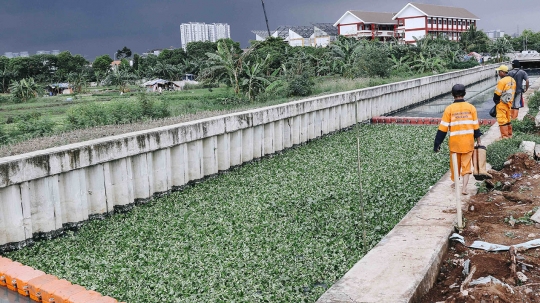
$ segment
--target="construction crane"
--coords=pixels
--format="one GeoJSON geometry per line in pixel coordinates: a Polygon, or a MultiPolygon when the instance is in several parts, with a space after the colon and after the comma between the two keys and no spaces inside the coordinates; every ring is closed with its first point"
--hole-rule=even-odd
{"type": "Polygon", "coordinates": [[[272,36],[271,35],[269,27],[268,20],[265,8],[264,2],[265,1],[261,0],[262,5],[264,14],[265,16],[266,24],[268,33],[268,37],[272,36]]]}

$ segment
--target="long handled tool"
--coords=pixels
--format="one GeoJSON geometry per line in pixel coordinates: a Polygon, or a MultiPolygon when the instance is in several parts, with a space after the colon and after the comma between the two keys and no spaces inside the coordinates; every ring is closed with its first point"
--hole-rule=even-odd
{"type": "Polygon", "coordinates": [[[455,190],[456,201],[457,215],[457,228],[460,232],[464,229],[462,217],[461,198],[461,185],[459,181],[459,178],[460,174],[458,168],[457,158],[457,154],[456,153],[452,153],[451,157],[452,157],[454,178],[455,190]]]}
{"type": "Polygon", "coordinates": [[[363,243],[363,251],[365,255],[367,253],[366,238],[365,222],[364,209],[364,204],[362,190],[361,166],[361,162],[360,139],[360,123],[358,119],[358,100],[355,104],[355,120],[356,124],[357,152],[358,175],[359,189],[359,194],[360,206],[362,226],[362,230],[363,234],[362,233],[363,243]]]}

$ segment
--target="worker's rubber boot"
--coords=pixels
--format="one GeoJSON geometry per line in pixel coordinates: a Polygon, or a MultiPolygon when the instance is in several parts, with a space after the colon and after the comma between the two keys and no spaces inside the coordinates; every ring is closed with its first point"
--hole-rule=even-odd
{"type": "Polygon", "coordinates": [[[508,132],[507,130],[508,136],[508,138],[512,138],[513,134],[513,131],[512,126],[513,125],[509,124],[507,126],[508,132]]]}
{"type": "Polygon", "coordinates": [[[501,139],[504,139],[509,138],[508,133],[508,126],[506,125],[502,125],[504,126],[499,126],[501,135],[501,139]]]}
{"type": "Polygon", "coordinates": [[[473,175],[476,180],[482,180],[489,179],[493,178],[492,175],[487,172],[486,167],[487,160],[486,159],[486,155],[487,155],[485,146],[475,146],[475,148],[473,152],[473,162],[474,168],[473,175]]]}

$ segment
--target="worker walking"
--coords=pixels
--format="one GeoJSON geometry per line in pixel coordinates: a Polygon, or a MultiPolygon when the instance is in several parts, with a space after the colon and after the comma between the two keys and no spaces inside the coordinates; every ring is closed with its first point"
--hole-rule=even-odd
{"type": "MultiPolygon", "coordinates": [[[[457,163],[458,171],[463,180],[462,194],[466,196],[466,186],[472,173],[471,168],[471,160],[474,148],[474,144],[475,138],[480,145],[480,136],[483,134],[480,132],[476,108],[471,104],[465,101],[466,90],[464,85],[457,84],[452,87],[452,94],[454,98],[454,102],[445,108],[434,142],[434,152],[438,152],[442,143],[445,138],[447,133],[449,133],[449,149],[452,156],[452,153],[457,154],[457,163]]],[[[451,177],[452,181],[457,182],[453,169],[453,161],[451,155],[450,159],[451,177]]]]}
{"type": "Polygon", "coordinates": [[[521,70],[521,65],[519,60],[513,60],[512,65],[513,69],[509,71],[508,75],[513,78],[516,82],[516,88],[514,98],[511,109],[511,119],[513,120],[518,119],[519,109],[525,106],[524,102],[523,93],[529,89],[529,80],[528,75],[522,68],[521,70]],[[525,88],[524,90],[523,86],[523,81],[526,81],[525,88]]]}
{"type": "Polygon", "coordinates": [[[516,89],[516,81],[508,75],[509,68],[506,65],[502,65],[496,69],[500,78],[495,89],[493,100],[496,105],[496,118],[500,128],[501,138],[503,139],[512,137],[511,112],[511,107],[513,102],[516,89]]]}

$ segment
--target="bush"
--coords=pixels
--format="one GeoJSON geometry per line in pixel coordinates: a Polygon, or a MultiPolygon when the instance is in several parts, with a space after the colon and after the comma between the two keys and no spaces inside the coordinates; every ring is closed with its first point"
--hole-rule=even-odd
{"type": "Polygon", "coordinates": [[[313,80],[309,76],[305,75],[297,75],[293,76],[289,83],[287,92],[288,96],[307,96],[311,94],[313,90],[315,84],[313,80]]]}
{"type": "Polygon", "coordinates": [[[14,118],[15,124],[15,131],[9,137],[28,138],[32,138],[52,134],[55,127],[57,124],[48,117],[42,117],[41,113],[36,112],[18,116],[14,118]]]}
{"type": "Polygon", "coordinates": [[[392,63],[390,61],[388,52],[381,48],[375,47],[368,47],[361,53],[360,57],[357,62],[358,72],[359,72],[358,76],[363,77],[378,77],[385,78],[390,76],[392,63]]]}
{"type": "Polygon", "coordinates": [[[107,103],[93,103],[70,107],[67,112],[67,121],[68,127],[74,129],[92,127],[101,125],[122,124],[131,123],[147,119],[156,119],[170,116],[169,106],[167,101],[160,101],[156,102],[143,93],[138,96],[138,100],[134,101],[119,100],[107,103]]]}
{"type": "Polygon", "coordinates": [[[447,67],[450,69],[466,69],[474,67],[479,65],[478,61],[474,60],[475,59],[471,59],[467,61],[457,62],[455,62],[449,63],[447,67]]]}
{"type": "Polygon", "coordinates": [[[536,126],[535,120],[534,116],[528,114],[524,116],[523,120],[516,120],[512,121],[512,127],[514,132],[520,132],[526,134],[531,134],[535,133],[539,130],[536,126]]]}
{"type": "Polygon", "coordinates": [[[533,117],[537,115],[540,107],[540,92],[535,92],[535,93],[529,96],[527,104],[529,108],[529,114],[533,116],[533,117]]]}
{"type": "Polygon", "coordinates": [[[513,138],[500,140],[491,144],[487,147],[487,161],[491,164],[493,169],[500,170],[504,167],[504,163],[510,155],[520,152],[519,147],[522,141],[533,141],[540,144],[540,137],[534,135],[520,134],[516,134],[513,138]]]}
{"type": "Polygon", "coordinates": [[[6,143],[7,143],[8,137],[8,136],[5,130],[4,129],[3,125],[0,125],[0,145],[2,145],[6,143]]]}

